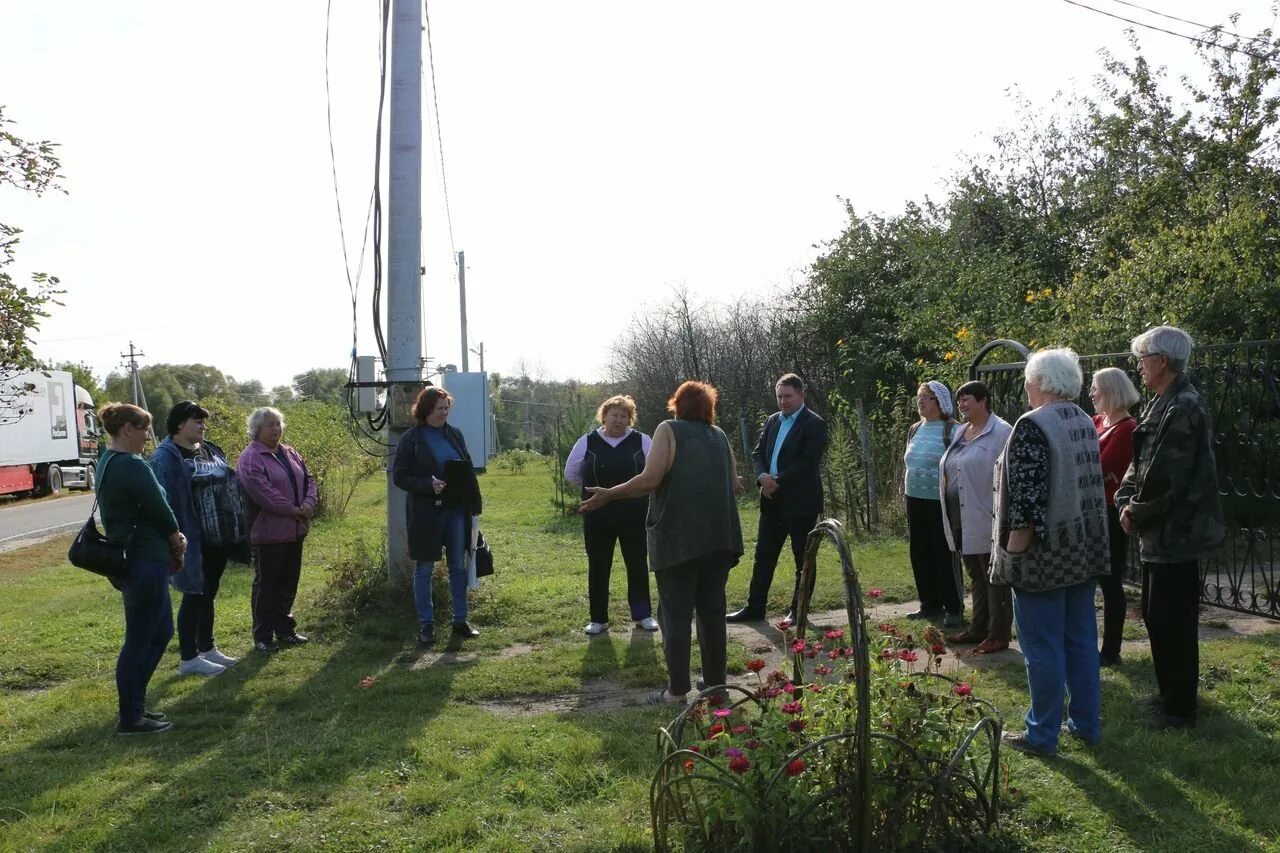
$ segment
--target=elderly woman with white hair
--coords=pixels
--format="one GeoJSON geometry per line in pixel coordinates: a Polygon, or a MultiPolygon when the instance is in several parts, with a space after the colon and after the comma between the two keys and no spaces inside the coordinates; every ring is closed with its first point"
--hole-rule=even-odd
{"type": "Polygon", "coordinates": [[[930,619],[942,617],[944,627],[960,627],[963,623],[963,583],[959,567],[953,559],[945,531],[940,490],[940,460],[952,441],[957,427],[951,395],[945,384],[935,380],[919,385],[916,402],[921,419],[909,427],[904,458],[906,470],[904,483],[910,558],[921,608],[908,614],[910,619],[930,619]]]}
{"type": "Polygon", "coordinates": [[[1130,347],[1146,386],[1156,395],[1144,411],[1134,434],[1134,460],[1114,497],[1125,532],[1138,535],[1143,578],[1142,611],[1150,640],[1159,693],[1153,724],[1158,728],[1192,727],[1196,722],[1198,669],[1198,609],[1200,594],[1200,561],[1213,557],[1224,544],[1226,535],[1218,488],[1212,424],[1207,406],[1184,372],[1194,344],[1190,336],[1177,327],[1159,326],[1134,337],[1130,347]]]}
{"type": "Polygon", "coordinates": [[[246,506],[254,576],[252,587],[253,634],[255,651],[277,652],[281,644],[295,646],[308,642],[308,638],[298,633],[292,609],[300,578],[303,544],[318,502],[317,483],[309,474],[302,456],[292,447],[282,442],[285,425],[283,414],[276,408],[264,407],[254,410],[247,418],[248,435],[251,441],[237,460],[237,474],[248,501],[246,506]]]}
{"type": "Polygon", "coordinates": [[[1104,602],[1103,636],[1099,659],[1102,666],[1115,666],[1119,664],[1126,605],[1123,583],[1127,565],[1129,539],[1120,524],[1114,496],[1133,458],[1133,436],[1136,423],[1129,410],[1140,400],[1140,395],[1125,372],[1115,367],[1105,367],[1094,373],[1091,382],[1090,395],[1095,411],[1093,422],[1098,435],[1107,506],[1111,572],[1099,580],[1104,602]]]}
{"type": "Polygon", "coordinates": [[[1030,701],[1025,732],[1004,732],[1003,741],[1022,752],[1045,756],[1056,754],[1065,693],[1069,693],[1067,729],[1091,745],[1101,740],[1099,663],[1094,600],[1097,577],[1109,571],[1107,516],[1097,435],[1089,416],[1072,401],[1078,397],[1084,379],[1075,352],[1064,348],[1039,351],[1027,360],[1024,383],[1031,410],[1019,418],[994,471],[996,493],[993,510],[991,582],[1013,586],[1014,618],[1027,672],[1030,701]]]}

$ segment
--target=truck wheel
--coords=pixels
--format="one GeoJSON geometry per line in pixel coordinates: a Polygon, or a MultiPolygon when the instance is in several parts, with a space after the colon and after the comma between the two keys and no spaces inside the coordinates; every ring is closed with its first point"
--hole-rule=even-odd
{"type": "Polygon", "coordinates": [[[56,465],[51,464],[48,469],[46,477],[46,483],[45,494],[56,494],[61,492],[63,488],[62,474],[60,468],[56,465]]]}
{"type": "Polygon", "coordinates": [[[86,467],[84,478],[86,492],[92,492],[96,491],[96,475],[95,466],[92,464],[86,467]]]}

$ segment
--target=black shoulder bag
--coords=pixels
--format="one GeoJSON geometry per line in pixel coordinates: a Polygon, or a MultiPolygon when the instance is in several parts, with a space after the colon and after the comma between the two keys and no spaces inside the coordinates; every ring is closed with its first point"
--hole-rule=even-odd
{"type": "MultiPolygon", "coordinates": [[[[113,581],[122,581],[128,574],[126,549],[124,545],[114,543],[109,540],[99,531],[94,516],[98,503],[98,498],[95,493],[95,501],[85,525],[81,529],[69,549],[68,560],[72,565],[105,577],[113,581]]],[[[104,466],[98,477],[98,489],[102,484],[102,477],[114,456],[104,466]]]]}

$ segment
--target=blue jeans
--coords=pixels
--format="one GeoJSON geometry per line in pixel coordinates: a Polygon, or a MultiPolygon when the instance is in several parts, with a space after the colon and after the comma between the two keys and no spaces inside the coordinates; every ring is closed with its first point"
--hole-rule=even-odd
{"type": "MultiPolygon", "coordinates": [[[[461,509],[442,510],[441,528],[448,571],[454,624],[468,621],[467,590],[468,574],[465,563],[467,544],[465,540],[465,518],[461,509]]],[[[435,562],[417,561],[413,578],[413,593],[420,624],[434,624],[434,606],[432,594],[432,578],[435,562]]]]}
{"type": "Polygon", "coordinates": [[[168,562],[132,558],[129,563],[129,574],[122,587],[125,616],[125,639],[117,660],[116,678],[119,700],[119,720],[125,724],[133,724],[143,717],[145,710],[145,690],[174,632],[171,601],[169,591],[170,568],[168,562]]]}
{"type": "Polygon", "coordinates": [[[1064,693],[1069,693],[1068,729],[1091,744],[1101,740],[1100,703],[1100,675],[1094,598],[1096,582],[1090,579],[1068,587],[1042,592],[1032,592],[1015,588],[1013,599],[1019,644],[1025,660],[1031,704],[1025,719],[1028,743],[1047,752],[1056,752],[1063,712],[1064,693]]]}

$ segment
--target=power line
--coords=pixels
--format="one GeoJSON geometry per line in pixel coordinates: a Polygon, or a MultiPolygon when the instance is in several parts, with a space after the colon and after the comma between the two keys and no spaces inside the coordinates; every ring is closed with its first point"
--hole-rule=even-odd
{"type": "Polygon", "coordinates": [[[1063,2],[1130,24],[1177,37],[1207,47],[1219,49],[1230,52],[1243,54],[1262,61],[1270,61],[1271,57],[1242,48],[1225,45],[1139,21],[1109,12],[1072,0],[1063,0],[1063,2]]]}
{"type": "Polygon", "coordinates": [[[439,155],[443,195],[451,249],[455,264],[457,263],[457,252],[454,238],[448,191],[438,99],[438,90],[436,82],[429,13],[429,3],[424,0],[424,11],[425,29],[428,52],[428,60],[431,76],[432,96],[436,129],[436,138],[439,155]]]}
{"type": "Polygon", "coordinates": [[[1257,36],[1249,37],[1223,29],[1219,26],[1212,26],[1158,11],[1154,9],[1124,0],[1111,0],[1111,2],[1150,13],[1159,17],[1198,27],[1206,31],[1211,31],[1215,30],[1232,37],[1248,41],[1261,41],[1266,42],[1267,40],[1257,36]]]}

